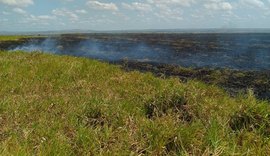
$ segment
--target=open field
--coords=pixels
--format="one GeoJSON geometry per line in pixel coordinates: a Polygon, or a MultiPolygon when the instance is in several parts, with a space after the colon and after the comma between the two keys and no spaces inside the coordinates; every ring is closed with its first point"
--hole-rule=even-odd
{"type": "Polygon", "coordinates": [[[9,40],[10,41],[14,41],[18,40],[22,38],[29,38],[34,36],[14,36],[16,35],[12,36],[4,36],[0,35],[0,41],[4,41],[9,40]]]}
{"type": "Polygon", "coordinates": [[[113,0],[0,0],[0,156],[270,156],[270,0],[113,0]]]}
{"type": "Polygon", "coordinates": [[[268,70],[270,67],[270,56],[269,52],[270,48],[270,33],[262,34],[186,34],[173,34],[167,33],[161,34],[157,33],[149,34],[139,33],[102,34],[96,34],[66,34],[30,39],[20,40],[21,42],[14,43],[3,50],[11,49],[14,50],[34,51],[39,50],[58,54],[94,58],[109,61],[118,61],[126,58],[133,61],[159,63],[173,65],[179,65],[185,67],[201,68],[205,67],[210,68],[226,68],[240,70],[268,70]]]}
{"type": "Polygon", "coordinates": [[[256,100],[251,91],[246,95],[242,95],[232,98],[223,91],[217,87],[192,80],[184,83],[177,78],[168,78],[164,79],[155,77],[150,73],[130,72],[123,71],[119,66],[111,65],[88,59],[37,53],[11,52],[1,51],[0,57],[0,155],[80,155],[84,154],[95,155],[136,155],[140,154],[153,155],[169,154],[174,155],[180,154],[187,155],[191,154],[198,155],[270,155],[270,122],[269,118],[270,110],[268,102],[256,100]]]}
{"type": "Polygon", "coordinates": [[[120,65],[127,70],[138,70],[144,72],[151,72],[158,76],[173,76],[178,77],[184,81],[192,79],[198,80],[209,84],[213,84],[223,88],[233,96],[239,93],[246,93],[247,89],[252,89],[256,97],[263,100],[270,99],[270,73],[269,69],[270,61],[269,48],[270,38],[270,34],[174,34],[166,33],[162,34],[158,33],[151,34],[135,33],[107,34],[71,34],[55,35],[46,37],[42,36],[37,37],[24,38],[14,41],[7,40],[0,42],[0,50],[9,50],[40,51],[62,55],[66,55],[93,58],[120,65]]]}

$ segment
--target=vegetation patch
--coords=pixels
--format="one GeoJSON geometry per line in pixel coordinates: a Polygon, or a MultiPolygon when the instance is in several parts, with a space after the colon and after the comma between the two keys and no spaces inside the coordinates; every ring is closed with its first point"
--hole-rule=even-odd
{"type": "Polygon", "coordinates": [[[252,93],[236,95],[232,97],[215,85],[210,85],[197,80],[188,80],[184,82],[176,77],[156,77],[151,73],[134,71],[126,72],[119,66],[88,59],[65,56],[60,56],[38,53],[10,52],[0,51],[0,155],[7,155],[146,155],[270,155],[269,126],[269,119],[270,109],[269,102],[257,100],[252,93]]]}
{"type": "MultiPolygon", "coordinates": [[[[255,131],[264,136],[269,137],[270,135],[270,117],[269,110],[268,106],[262,105],[258,105],[254,100],[250,99],[248,106],[247,104],[242,105],[231,117],[229,124],[232,129],[232,130],[240,132],[238,131],[241,131],[246,130],[251,132],[255,131]]],[[[250,93],[251,94],[252,94],[251,90],[250,93]]]]}
{"type": "Polygon", "coordinates": [[[197,80],[202,81],[208,84],[213,84],[218,86],[226,90],[230,95],[234,96],[242,92],[247,93],[248,90],[251,89],[253,90],[256,97],[265,100],[270,99],[270,72],[266,70],[264,71],[247,71],[224,69],[220,69],[198,68],[186,68],[178,66],[162,64],[152,63],[148,63],[132,61],[126,61],[121,61],[116,63],[123,65],[123,69],[128,71],[137,70],[144,72],[151,72],[160,77],[168,77],[172,76],[180,78],[183,81],[193,80],[197,80]]]}
{"type": "Polygon", "coordinates": [[[165,92],[167,93],[162,93],[162,94],[155,97],[145,104],[146,116],[151,119],[152,119],[164,116],[171,114],[174,114],[183,120],[188,121],[188,122],[192,120],[192,117],[189,111],[188,110],[187,102],[185,101],[184,94],[175,92],[171,93],[165,92]]]}

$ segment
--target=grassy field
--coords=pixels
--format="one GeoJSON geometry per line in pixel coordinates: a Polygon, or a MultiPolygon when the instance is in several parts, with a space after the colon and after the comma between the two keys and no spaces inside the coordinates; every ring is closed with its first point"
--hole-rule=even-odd
{"type": "Polygon", "coordinates": [[[0,35],[0,41],[6,41],[7,40],[12,41],[17,40],[21,38],[26,38],[29,36],[14,36],[16,35],[12,36],[6,36],[0,35]]]}
{"type": "Polygon", "coordinates": [[[126,72],[117,66],[88,59],[37,53],[11,52],[1,51],[0,57],[0,155],[162,155],[166,154],[173,155],[270,155],[270,107],[268,102],[256,100],[251,90],[247,95],[240,95],[235,98],[231,98],[222,90],[215,86],[206,84],[196,81],[189,81],[185,83],[176,78],[163,79],[155,77],[150,73],[126,72]]]}
{"type": "Polygon", "coordinates": [[[28,36],[14,35],[13,36],[9,35],[0,35],[0,42],[3,41],[14,41],[18,40],[22,38],[32,38],[45,37],[43,36],[28,36]]]}

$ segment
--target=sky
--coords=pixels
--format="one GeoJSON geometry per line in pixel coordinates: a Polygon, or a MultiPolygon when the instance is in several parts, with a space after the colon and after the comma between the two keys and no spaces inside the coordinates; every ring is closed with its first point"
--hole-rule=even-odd
{"type": "Polygon", "coordinates": [[[77,29],[84,30],[134,30],[157,29],[193,29],[216,28],[270,28],[270,0],[113,0],[26,0],[0,0],[0,31],[42,31],[65,30],[77,29]]]}

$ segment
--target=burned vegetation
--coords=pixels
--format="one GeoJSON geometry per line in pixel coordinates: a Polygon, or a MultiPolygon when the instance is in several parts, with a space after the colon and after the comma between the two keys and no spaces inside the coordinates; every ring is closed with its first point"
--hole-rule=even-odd
{"type": "Polygon", "coordinates": [[[228,91],[231,95],[235,95],[239,93],[245,93],[248,89],[252,89],[257,97],[261,99],[270,99],[270,94],[269,69],[270,55],[267,53],[270,48],[268,44],[270,39],[269,35],[265,34],[158,34],[160,33],[152,34],[96,34],[82,34],[58,35],[47,37],[29,38],[22,38],[18,40],[10,41],[0,41],[0,48],[3,50],[12,50],[41,51],[50,52],[61,55],[69,55],[93,58],[116,64],[120,64],[125,70],[138,70],[144,72],[151,72],[158,76],[164,77],[171,76],[179,77],[181,80],[186,81],[190,79],[196,79],[211,84],[217,85],[228,91]]]}

